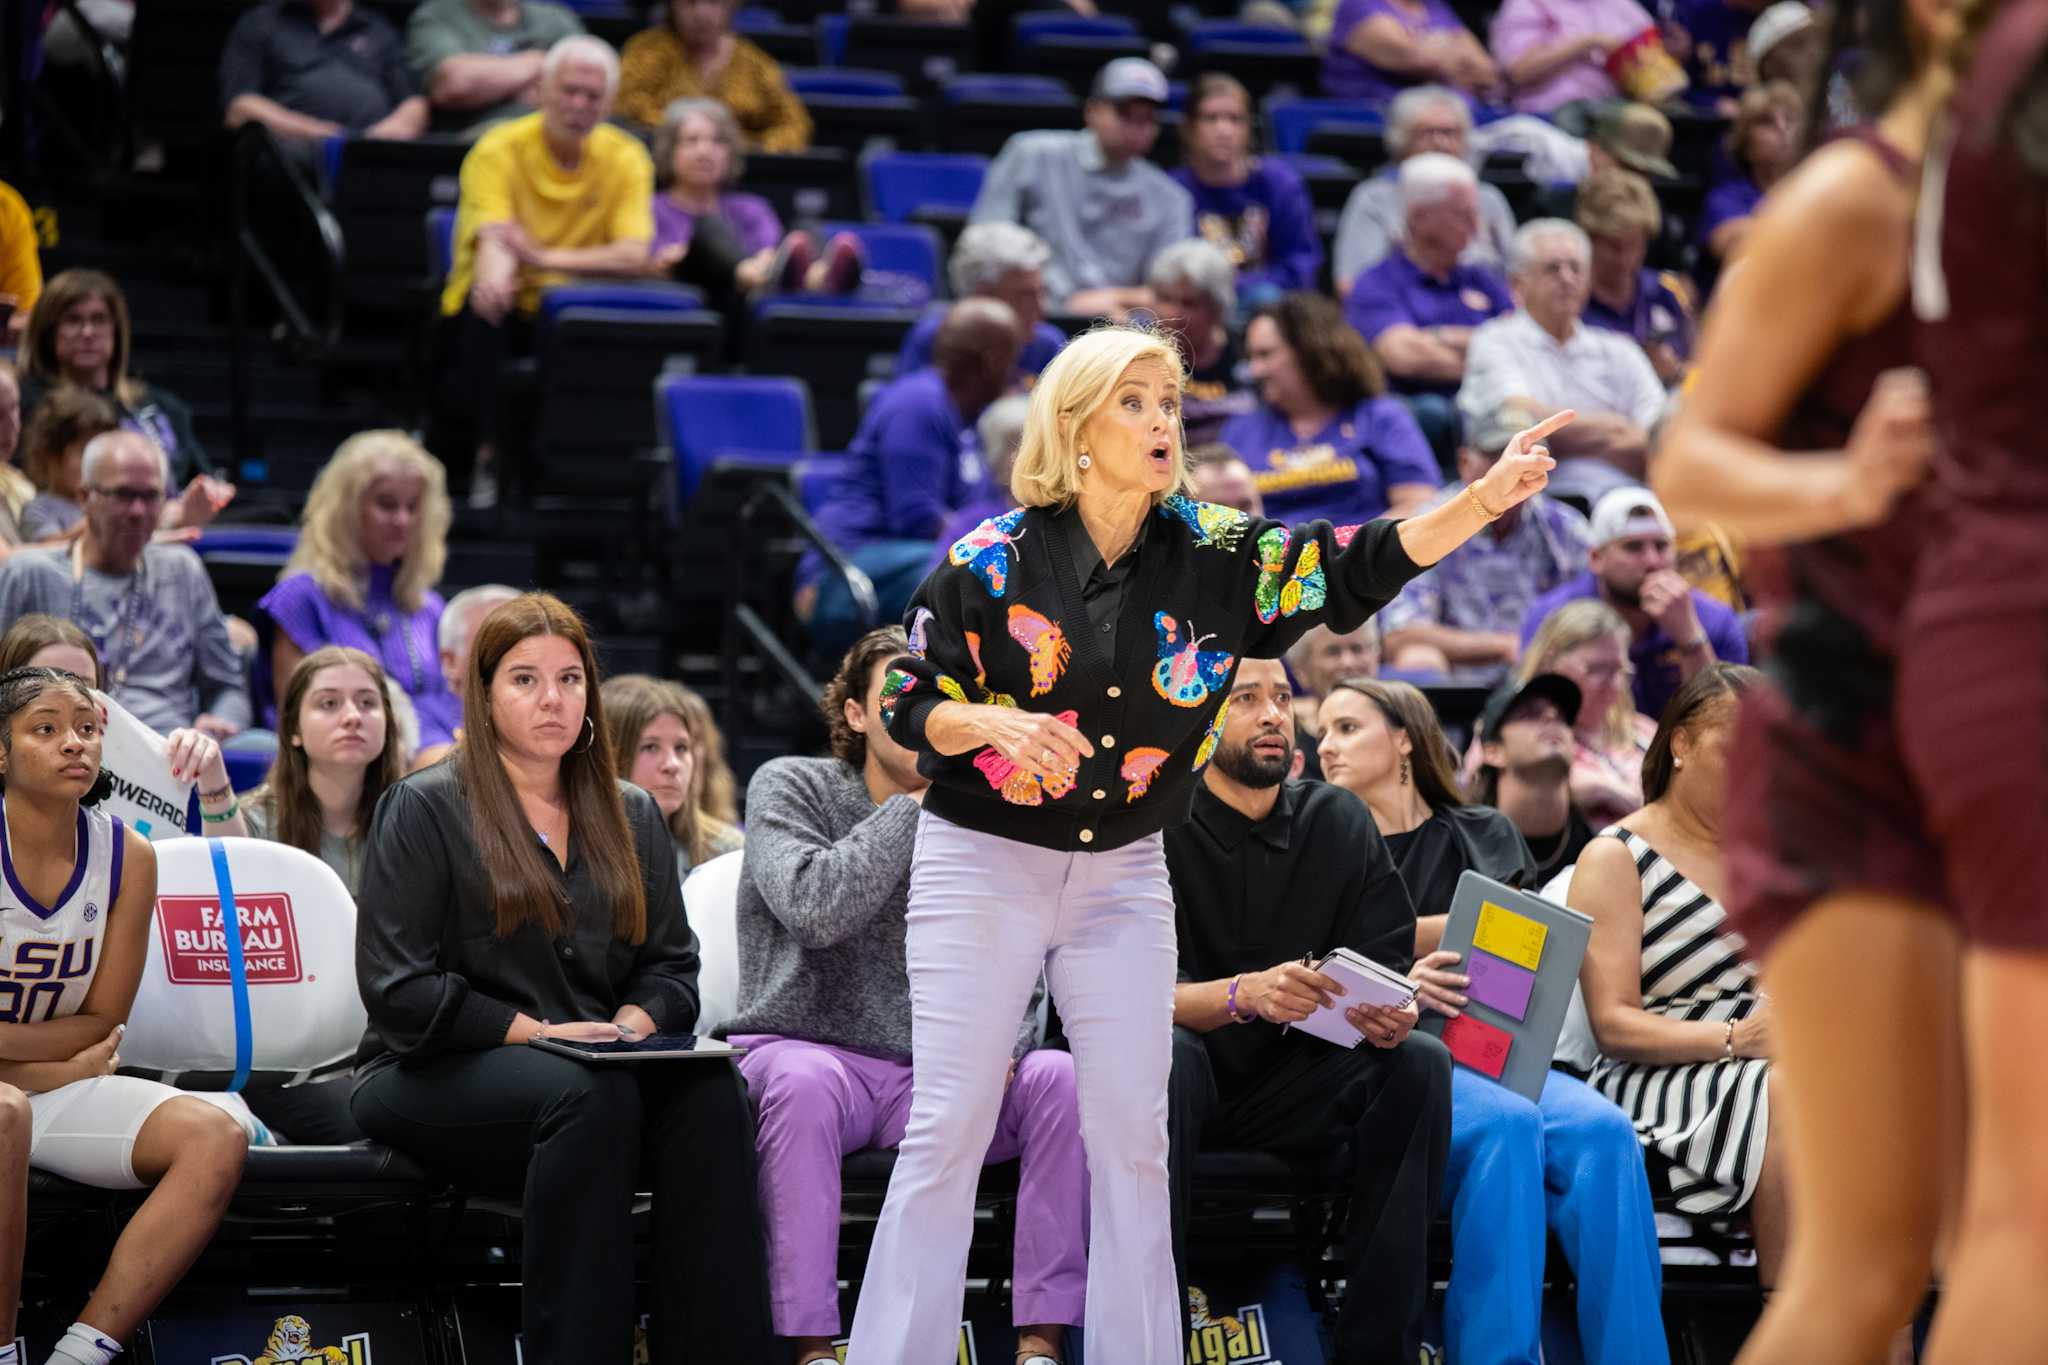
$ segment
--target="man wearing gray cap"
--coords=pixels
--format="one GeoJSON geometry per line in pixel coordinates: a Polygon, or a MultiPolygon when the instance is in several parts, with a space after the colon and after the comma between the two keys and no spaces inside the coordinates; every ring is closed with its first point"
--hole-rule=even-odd
{"type": "Polygon", "coordinates": [[[1054,305],[1072,313],[1121,315],[1152,303],[1145,272],[1158,250],[1194,235],[1194,204],[1188,192],[1146,159],[1157,139],[1159,109],[1168,101],[1168,83],[1158,67],[1143,58],[1129,57],[1110,61],[1098,75],[1085,109],[1086,126],[1082,131],[1038,130],[1013,135],[992,165],[971,215],[971,222],[1012,221],[1034,230],[1052,249],[1043,274],[1054,305]]]}
{"type": "MultiPolygon", "coordinates": [[[[1533,601],[1583,571],[1592,539],[1586,517],[1570,505],[1540,493],[1510,511],[1406,585],[1378,618],[1385,632],[1384,653],[1390,667],[1406,672],[1442,675],[1455,682],[1480,686],[1501,680],[1520,653],[1519,626],[1533,601]]],[[[1510,405],[1471,428],[1457,453],[1457,481],[1437,493],[1426,506],[1434,506],[1455,496],[1494,464],[1516,432],[1529,425],[1527,412],[1510,405]]]]}

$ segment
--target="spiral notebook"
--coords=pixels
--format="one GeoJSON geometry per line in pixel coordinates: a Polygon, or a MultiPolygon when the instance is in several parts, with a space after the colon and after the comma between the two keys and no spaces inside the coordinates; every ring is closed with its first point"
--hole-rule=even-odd
{"type": "Polygon", "coordinates": [[[1354,1047],[1363,1037],[1344,1015],[1347,1010],[1360,1005],[1377,1005],[1397,1009],[1404,1007],[1414,999],[1416,987],[1407,977],[1346,947],[1339,947],[1309,966],[1341,984],[1346,993],[1291,1027],[1343,1047],[1354,1047]]]}

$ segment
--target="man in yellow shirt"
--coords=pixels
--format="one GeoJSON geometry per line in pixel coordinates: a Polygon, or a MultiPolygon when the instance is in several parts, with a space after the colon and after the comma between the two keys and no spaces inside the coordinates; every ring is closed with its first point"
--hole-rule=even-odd
{"type": "MultiPolygon", "coordinates": [[[[543,61],[538,112],[500,124],[480,137],[463,162],[453,264],[442,297],[447,346],[434,447],[457,481],[474,455],[479,484],[495,483],[490,471],[501,431],[517,430],[517,423],[500,417],[500,377],[507,358],[530,351],[532,326],[543,288],[573,277],[639,278],[651,275],[653,164],[634,137],[606,123],[618,85],[618,58],[607,44],[586,34],[557,41],[543,61]]],[[[472,487],[472,502],[486,500],[486,490],[472,487]]]]}

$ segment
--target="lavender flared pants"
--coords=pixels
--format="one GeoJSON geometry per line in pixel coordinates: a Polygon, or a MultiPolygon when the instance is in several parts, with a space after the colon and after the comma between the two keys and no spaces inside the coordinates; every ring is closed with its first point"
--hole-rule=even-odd
{"type": "Polygon", "coordinates": [[[909,1119],[862,1285],[846,1365],[941,1365],[954,1359],[978,1173],[1003,1108],[1002,1079],[1015,1031],[1042,967],[1072,1049],[1089,1180],[1089,1252],[1084,1317],[1088,1357],[1117,1365],[1179,1365],[1185,1348],[1171,1241],[1166,1118],[1177,954],[1172,895],[1159,834],[1104,852],[1057,852],[966,829],[927,812],[921,815],[909,887],[906,946],[913,1015],[913,1090],[909,1119]]]}
{"type": "MultiPolygon", "coordinates": [[[[899,1147],[911,1112],[911,1061],[773,1035],[743,1035],[729,1040],[750,1050],[740,1063],[758,1114],[759,1198],[768,1261],[773,1327],[783,1337],[837,1337],[841,1326],[837,1280],[842,1158],[856,1150],[899,1147]]],[[[1087,1171],[1081,1140],[1071,1054],[1041,1049],[1023,1056],[1004,1097],[986,1162],[1021,1159],[1014,1248],[1013,1299],[1015,1324],[1081,1324],[1087,1272],[1087,1171]]]]}

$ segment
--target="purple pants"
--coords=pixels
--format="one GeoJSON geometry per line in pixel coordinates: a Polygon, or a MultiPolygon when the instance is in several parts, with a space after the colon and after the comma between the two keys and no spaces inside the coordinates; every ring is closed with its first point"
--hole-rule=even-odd
{"type": "MultiPolygon", "coordinates": [[[[728,1040],[749,1050],[739,1063],[758,1112],[759,1200],[769,1267],[773,1327],[782,1337],[836,1337],[841,1329],[837,1277],[842,1158],[864,1148],[896,1149],[904,1137],[912,1093],[911,1061],[771,1035],[741,1035],[728,1040]]],[[[1087,1276],[1089,1186],[1080,1130],[1072,1056],[1064,1051],[1040,1050],[1025,1054],[1006,1093],[985,1163],[1021,1158],[1013,1273],[1015,1324],[1081,1324],[1087,1276]]]]}

